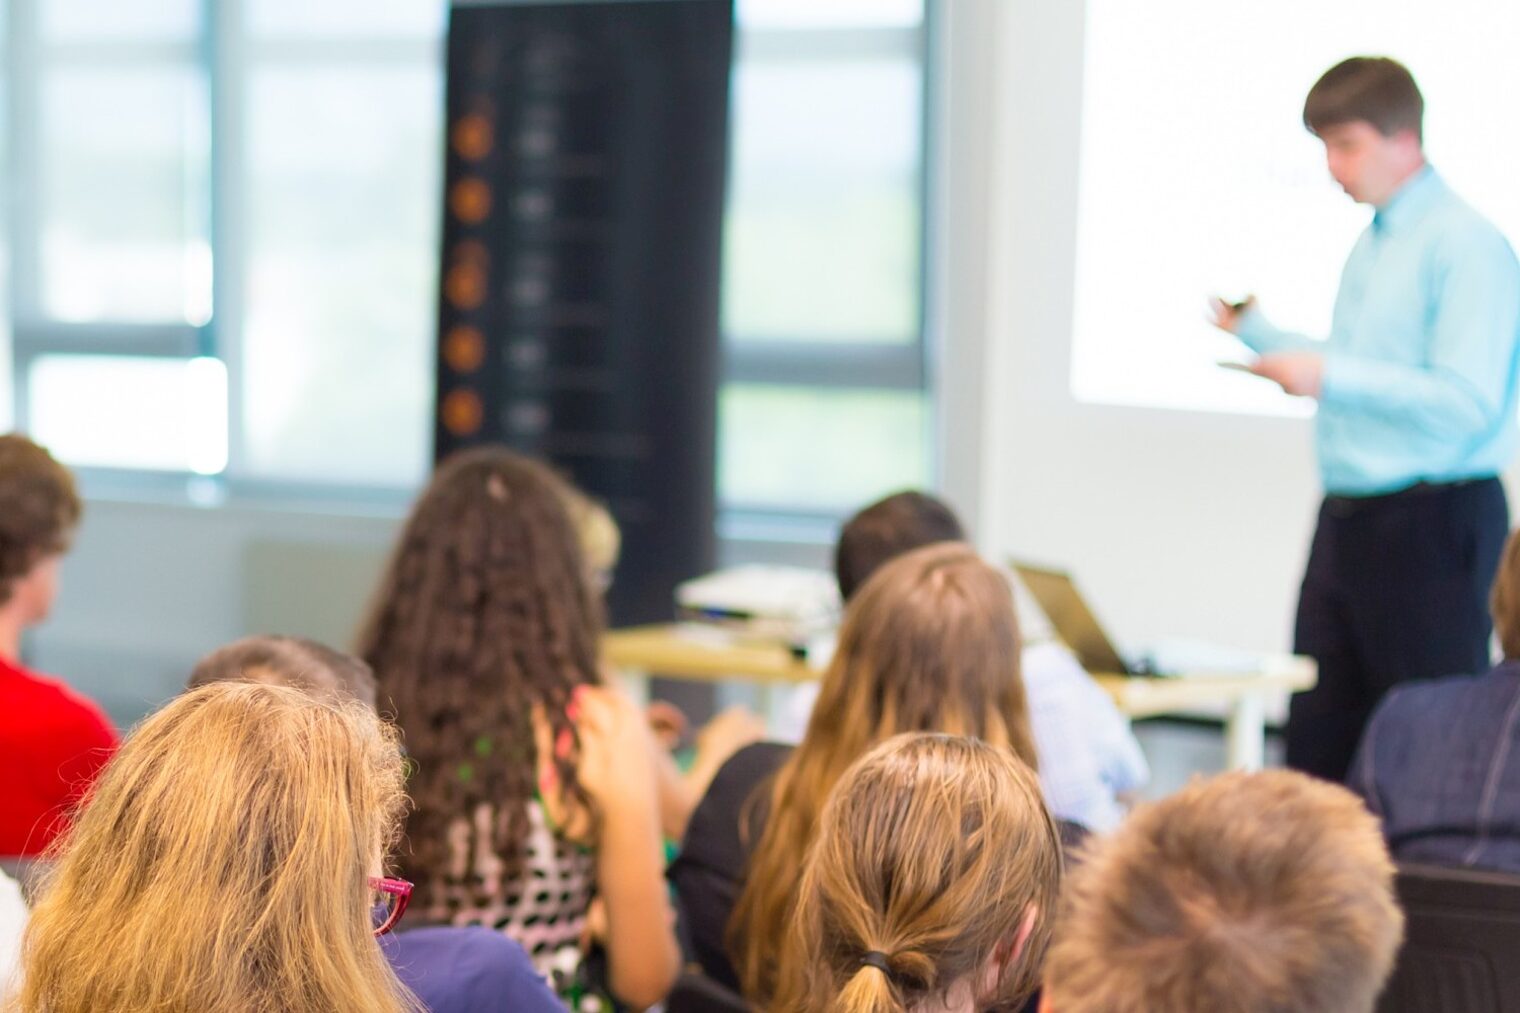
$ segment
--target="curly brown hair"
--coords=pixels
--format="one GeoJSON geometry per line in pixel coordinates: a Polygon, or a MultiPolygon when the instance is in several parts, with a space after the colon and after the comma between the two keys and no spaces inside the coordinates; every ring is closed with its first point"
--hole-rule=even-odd
{"type": "Polygon", "coordinates": [[[10,599],[16,581],[26,575],[42,559],[66,551],[81,515],[82,505],[71,473],[44,448],[21,434],[0,434],[0,605],[10,599]]]}
{"type": "MultiPolygon", "coordinates": [[[[414,901],[429,907],[438,871],[450,865],[450,826],[468,825],[467,868],[473,868],[485,848],[503,862],[509,876],[520,869],[529,826],[528,801],[535,795],[537,761],[532,722],[533,707],[541,707],[556,739],[575,730],[564,712],[576,686],[597,682],[601,607],[586,578],[581,551],[565,505],[564,483],[545,466],[499,446],[462,451],[443,462],[410,514],[360,635],[357,652],[374,670],[381,708],[391,708],[412,762],[408,788],[415,805],[405,829],[412,849],[399,857],[405,875],[415,883],[414,901]],[[495,814],[484,835],[471,817],[484,804],[495,814]]],[[[573,753],[554,760],[561,783],[579,804],[587,804],[576,778],[573,753]]]]}

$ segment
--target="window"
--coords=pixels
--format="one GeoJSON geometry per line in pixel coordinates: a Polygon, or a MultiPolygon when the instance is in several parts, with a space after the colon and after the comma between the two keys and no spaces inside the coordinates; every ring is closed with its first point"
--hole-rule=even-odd
{"type": "Polygon", "coordinates": [[[1137,5],[1118,0],[1088,0],[1072,382],[1078,400],[1127,405],[1273,414],[1304,414],[1309,407],[1257,379],[1220,370],[1214,361],[1243,355],[1239,345],[1204,322],[1206,296],[1256,294],[1273,321],[1316,335],[1326,335],[1341,265],[1370,213],[1341,194],[1324,167],[1323,148],[1299,123],[1304,94],[1323,71],[1352,54],[1391,54],[1411,68],[1426,97],[1426,147],[1433,162],[1459,192],[1514,237],[1520,237],[1520,192],[1512,186],[1520,161],[1520,139],[1497,126],[1520,77],[1511,55],[1520,43],[1520,7],[1483,0],[1458,0],[1441,11],[1442,31],[1432,31],[1430,6],[1413,0],[1354,0],[1328,5],[1289,0],[1271,7],[1186,0],[1137,5]]]}
{"type": "MultiPolygon", "coordinates": [[[[446,5],[438,0],[112,0],[10,0],[1,19],[5,129],[0,141],[17,200],[0,209],[0,328],[13,324],[13,383],[17,419],[73,463],[130,470],[218,474],[228,481],[406,490],[422,480],[430,452],[446,5]]],[[[740,0],[733,88],[732,152],[723,301],[726,382],[720,397],[721,500],[745,510],[835,513],[895,487],[928,482],[930,459],[922,342],[924,0],[740,0]]]]}
{"type": "Polygon", "coordinates": [[[741,3],[731,107],[733,111],[723,302],[728,381],[720,393],[720,496],[728,506],[764,511],[834,513],[846,512],[888,491],[930,483],[930,449],[922,335],[922,189],[924,154],[924,8],[919,0],[835,0],[831,3],[753,0],[741,3]]]}
{"type": "Polygon", "coordinates": [[[290,480],[405,486],[421,481],[431,450],[433,341],[442,165],[441,7],[408,0],[309,3],[302,0],[254,0],[246,6],[243,116],[237,143],[242,146],[241,353],[237,379],[244,439],[242,467],[251,475],[290,480]]]}
{"type": "MultiPolygon", "coordinates": [[[[11,372],[12,348],[10,286],[12,271],[11,267],[10,190],[0,187],[0,429],[7,430],[13,428],[13,414],[11,372]]],[[[0,168],[9,165],[12,145],[10,110],[11,106],[10,69],[12,62],[8,20],[0,15],[0,168]]]]}
{"type": "Polygon", "coordinates": [[[205,24],[194,0],[134,0],[106,5],[81,0],[12,0],[6,29],[7,167],[15,183],[5,235],[10,249],[8,323],[12,325],[11,377],[16,420],[73,462],[157,470],[217,472],[225,460],[225,378],[220,364],[202,357],[212,310],[210,82],[198,50],[205,24]]]}

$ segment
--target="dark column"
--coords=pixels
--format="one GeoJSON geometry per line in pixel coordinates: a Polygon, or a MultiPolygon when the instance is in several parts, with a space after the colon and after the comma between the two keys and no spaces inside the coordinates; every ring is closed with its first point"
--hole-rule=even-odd
{"type": "Polygon", "coordinates": [[[623,530],[623,556],[608,603],[613,624],[669,619],[674,584],[714,566],[715,443],[721,237],[732,24],[732,0],[615,0],[608,2],[454,3],[448,40],[448,143],[440,300],[436,458],[463,447],[493,440],[547,459],[610,508],[623,530]]]}

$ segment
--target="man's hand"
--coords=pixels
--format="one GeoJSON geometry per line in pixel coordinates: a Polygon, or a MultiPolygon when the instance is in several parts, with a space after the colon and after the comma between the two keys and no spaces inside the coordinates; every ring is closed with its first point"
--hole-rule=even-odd
{"type": "Polygon", "coordinates": [[[1208,320],[1215,326],[1232,334],[1236,334],[1243,316],[1255,303],[1255,296],[1249,296],[1240,303],[1231,303],[1217,296],[1210,299],[1211,315],[1208,320]]]}
{"type": "Polygon", "coordinates": [[[1318,398],[1321,392],[1324,366],[1322,354],[1314,352],[1286,352],[1262,355],[1250,367],[1253,373],[1276,383],[1287,393],[1291,395],[1318,398]]]}

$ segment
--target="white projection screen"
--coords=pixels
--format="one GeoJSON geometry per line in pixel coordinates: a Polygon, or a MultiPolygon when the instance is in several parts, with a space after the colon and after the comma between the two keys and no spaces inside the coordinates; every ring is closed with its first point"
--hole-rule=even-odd
{"type": "Polygon", "coordinates": [[[1520,87],[1520,4],[1509,0],[1449,0],[1444,5],[1408,0],[1277,0],[1270,4],[1230,0],[1088,0],[1071,380],[1074,398],[1089,403],[1255,414],[1302,415],[1312,408],[1256,378],[1218,368],[1217,360],[1246,357],[1243,348],[1205,323],[1206,299],[1212,292],[1235,298],[1254,293],[1275,323],[1324,336],[1343,260],[1371,213],[1343,195],[1325,170],[1322,147],[1300,124],[1303,96],[1318,76],[1333,63],[1351,55],[1390,55],[1410,66],[1426,97],[1426,148],[1432,162],[1451,184],[1511,237],[1520,236],[1520,136],[1514,110],[1520,87]]]}

